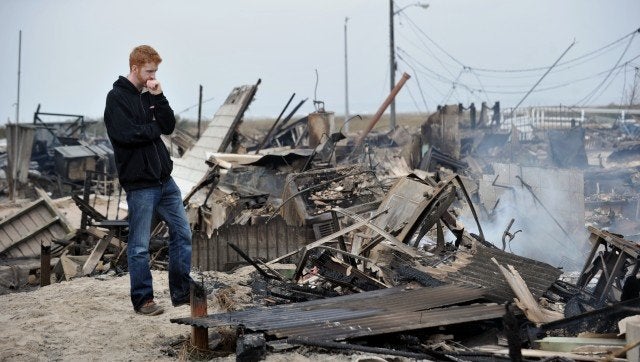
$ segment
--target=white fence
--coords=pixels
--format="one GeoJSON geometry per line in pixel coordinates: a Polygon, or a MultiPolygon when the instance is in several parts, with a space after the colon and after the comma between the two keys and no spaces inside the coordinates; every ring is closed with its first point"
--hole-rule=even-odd
{"type": "Polygon", "coordinates": [[[500,130],[510,130],[515,127],[519,134],[520,140],[531,140],[534,130],[564,129],[589,122],[618,122],[631,133],[625,125],[630,124],[637,124],[632,115],[640,115],[640,110],[635,110],[604,108],[572,108],[560,106],[556,107],[531,107],[515,109],[507,108],[501,111],[500,120],[501,118],[500,130]]]}

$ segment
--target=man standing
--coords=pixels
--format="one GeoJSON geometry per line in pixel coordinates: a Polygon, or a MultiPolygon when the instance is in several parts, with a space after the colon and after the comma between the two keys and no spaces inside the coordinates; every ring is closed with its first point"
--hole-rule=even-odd
{"type": "Polygon", "coordinates": [[[130,293],[134,310],[139,314],[156,315],[163,313],[163,308],[154,302],[152,279],[149,262],[149,242],[153,216],[157,214],[169,227],[169,287],[172,304],[176,306],[189,303],[191,256],[191,232],[183,205],[180,191],[171,176],[172,164],[169,153],[161,138],[161,134],[170,135],[174,130],[176,121],[173,111],[163,93],[160,83],[156,78],[158,67],[162,60],[157,52],[150,46],[142,45],[132,49],[129,60],[130,71],[127,77],[120,76],[107,96],[104,119],[110,141],[113,145],[119,180],[127,195],[129,230],[127,252],[130,277],[130,293]]]}

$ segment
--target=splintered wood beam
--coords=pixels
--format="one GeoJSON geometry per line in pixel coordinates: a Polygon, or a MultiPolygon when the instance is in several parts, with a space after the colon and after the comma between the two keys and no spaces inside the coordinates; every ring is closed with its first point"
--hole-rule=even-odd
{"type": "Polygon", "coordinates": [[[495,258],[490,258],[498,267],[500,271],[516,296],[516,304],[524,313],[531,322],[538,323],[549,323],[564,318],[563,314],[558,312],[540,308],[538,303],[533,296],[526,283],[515,268],[511,265],[508,265],[508,269],[499,264],[495,258]]]}
{"type": "Polygon", "coordinates": [[[110,231],[106,236],[100,239],[92,251],[82,268],[82,272],[84,276],[91,274],[96,267],[114,236],[114,231],[110,231]]]}

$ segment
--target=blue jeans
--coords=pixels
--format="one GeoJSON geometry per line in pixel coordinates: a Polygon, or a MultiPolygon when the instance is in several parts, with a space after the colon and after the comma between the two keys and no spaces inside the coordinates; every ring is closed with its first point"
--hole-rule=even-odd
{"type": "Polygon", "coordinates": [[[179,189],[171,177],[165,183],[161,185],[127,192],[129,231],[127,251],[129,274],[130,272],[131,299],[134,309],[138,310],[145,303],[153,298],[152,276],[150,270],[149,242],[153,216],[157,214],[167,225],[169,229],[169,264],[168,268],[169,278],[169,289],[172,303],[175,304],[189,299],[191,277],[190,276],[192,248],[191,243],[191,232],[179,189]]]}

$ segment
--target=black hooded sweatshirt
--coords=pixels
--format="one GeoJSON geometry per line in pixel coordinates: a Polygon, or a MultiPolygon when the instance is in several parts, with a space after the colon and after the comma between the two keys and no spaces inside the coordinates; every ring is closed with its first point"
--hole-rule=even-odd
{"type": "Polygon", "coordinates": [[[141,93],[127,78],[121,76],[113,83],[113,89],[107,94],[104,116],[104,120],[109,138],[114,149],[114,153],[120,184],[127,191],[160,185],[169,179],[173,164],[168,151],[161,138],[161,134],[169,135],[174,131],[176,121],[174,114],[164,94],[153,95],[148,92],[141,93]]]}

